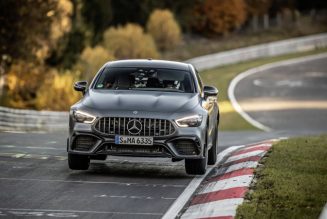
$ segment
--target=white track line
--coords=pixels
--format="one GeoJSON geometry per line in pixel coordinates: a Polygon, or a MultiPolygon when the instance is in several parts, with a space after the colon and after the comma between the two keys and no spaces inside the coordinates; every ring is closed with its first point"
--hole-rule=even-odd
{"type": "MultiPolygon", "coordinates": [[[[195,204],[188,207],[184,213],[180,218],[186,219],[201,218],[222,217],[220,216],[235,217],[237,208],[244,200],[244,198],[225,198],[225,199],[214,201],[206,201],[206,203],[195,204]]],[[[210,197],[209,195],[215,192],[226,190],[232,190],[238,188],[248,188],[253,180],[254,176],[253,174],[246,174],[240,175],[215,181],[212,181],[206,184],[198,191],[196,195],[200,195],[204,197],[210,197]]],[[[231,172],[242,169],[249,168],[253,169],[257,167],[259,161],[244,161],[244,162],[228,166],[229,167],[220,167],[215,174],[217,176],[220,175],[224,175],[231,172]]],[[[262,156],[268,151],[264,150],[257,149],[257,150],[238,155],[233,156],[224,161],[225,164],[229,162],[234,161],[245,158],[255,156],[262,156]]],[[[247,150],[248,148],[252,148],[266,146],[271,146],[271,143],[261,142],[263,143],[254,144],[248,147],[245,146],[244,149],[238,151],[247,150]]],[[[215,176],[211,176],[214,178],[215,176]]]]}
{"type": "MultiPolygon", "coordinates": [[[[272,143],[262,143],[258,144],[251,146],[246,147],[244,150],[246,150],[259,147],[271,147],[272,145],[272,143]]],[[[240,151],[242,151],[241,149],[240,151]]]]}
{"type": "Polygon", "coordinates": [[[327,219],[327,202],[326,204],[323,209],[323,210],[320,215],[319,218],[320,219],[327,219]]]}
{"type": "MultiPolygon", "coordinates": [[[[163,219],[169,219],[176,218],[182,209],[189,200],[194,193],[198,187],[215,165],[213,165],[213,167],[208,168],[206,174],[200,176],[196,176],[189,184],[185,189],[182,194],[178,197],[165,214],[162,218],[163,219]]],[[[217,159],[217,163],[220,163],[226,156],[234,151],[246,146],[242,145],[240,146],[236,146],[230,147],[219,153],[217,159]]]]}
{"type": "Polygon", "coordinates": [[[240,164],[235,164],[230,166],[226,169],[225,173],[227,173],[241,169],[250,168],[256,168],[256,167],[258,163],[257,161],[247,161],[249,162],[238,163],[240,164]]]}
{"type": "Polygon", "coordinates": [[[34,149],[53,150],[66,151],[66,149],[62,148],[49,147],[45,147],[39,146],[41,147],[35,146],[25,146],[9,145],[0,145],[0,148],[13,148],[28,149],[34,149]]]}
{"type": "Polygon", "coordinates": [[[238,83],[245,78],[251,75],[262,72],[266,70],[281,66],[296,64],[323,58],[327,58],[327,53],[323,53],[323,54],[314,55],[298,58],[282,61],[277,62],[260,66],[255,68],[250,69],[236,76],[231,82],[228,88],[228,96],[234,109],[247,121],[252,125],[264,131],[270,131],[271,129],[272,128],[268,127],[257,121],[251,117],[245,112],[237,101],[235,95],[235,89],[238,83]]]}
{"type": "Polygon", "coordinates": [[[52,212],[59,212],[78,213],[82,213],[101,214],[111,214],[130,215],[148,215],[159,216],[163,214],[159,213],[155,213],[137,212],[124,212],[106,211],[95,211],[71,210],[67,210],[49,209],[33,209],[15,208],[0,208],[1,211],[5,211],[3,210],[10,211],[31,211],[52,212]]]}
{"type": "Polygon", "coordinates": [[[130,183],[124,182],[126,183],[121,182],[107,181],[92,181],[72,180],[65,180],[47,179],[19,178],[15,178],[1,177],[0,180],[7,181],[31,181],[42,182],[46,182],[53,183],[51,182],[67,183],[71,183],[78,184],[76,183],[83,184],[111,184],[125,186],[130,186],[149,187],[164,187],[162,188],[171,187],[182,188],[186,186],[182,185],[174,184],[173,185],[167,184],[155,184],[135,183],[130,183]]]}
{"type": "Polygon", "coordinates": [[[196,194],[203,194],[211,192],[215,192],[215,191],[228,189],[238,187],[247,187],[251,182],[253,178],[253,175],[241,175],[243,176],[239,176],[226,179],[213,182],[212,182],[207,185],[196,194]]]}
{"type": "Polygon", "coordinates": [[[260,157],[264,156],[264,154],[268,151],[264,150],[255,150],[257,151],[253,151],[245,153],[238,155],[232,156],[227,159],[226,162],[227,163],[235,161],[242,159],[251,157],[256,156],[260,156],[260,157]]]}
{"type": "Polygon", "coordinates": [[[238,205],[242,204],[243,200],[243,198],[235,198],[231,199],[226,199],[212,202],[203,204],[194,205],[189,207],[186,212],[182,215],[181,219],[186,219],[201,218],[223,216],[233,216],[236,214],[236,210],[238,206],[238,205]]]}

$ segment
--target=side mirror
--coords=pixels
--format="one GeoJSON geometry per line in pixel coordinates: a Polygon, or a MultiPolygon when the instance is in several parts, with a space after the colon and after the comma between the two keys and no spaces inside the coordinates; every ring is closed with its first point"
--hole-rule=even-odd
{"type": "Polygon", "coordinates": [[[209,97],[217,97],[218,93],[218,89],[216,87],[210,86],[204,86],[203,93],[204,91],[204,98],[207,99],[209,97]]]}
{"type": "Polygon", "coordinates": [[[75,82],[74,85],[74,89],[77,91],[79,91],[83,93],[84,94],[87,87],[87,81],[77,81],[79,82],[75,82]]]}

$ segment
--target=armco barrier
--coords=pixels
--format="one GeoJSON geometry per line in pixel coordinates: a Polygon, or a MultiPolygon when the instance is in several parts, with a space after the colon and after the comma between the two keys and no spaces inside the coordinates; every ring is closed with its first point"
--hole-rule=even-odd
{"type": "MultiPolygon", "coordinates": [[[[258,58],[271,57],[291,53],[313,50],[319,48],[323,48],[327,47],[327,33],[308,36],[296,38],[252,46],[203,56],[198,57],[185,61],[192,64],[200,71],[224,65],[242,62],[258,58]]],[[[0,107],[0,130],[51,130],[68,128],[68,112],[61,112],[41,111],[12,109],[4,107],[0,107]]]]}
{"type": "Polygon", "coordinates": [[[324,34],[320,34],[302,37],[279,41],[263,44],[243,48],[212,54],[206,55],[190,59],[185,61],[192,64],[200,71],[205,70],[224,65],[237,63],[241,62],[260,58],[271,57],[286,54],[306,51],[313,50],[319,48],[323,48],[327,47],[327,33],[322,33],[324,34]]]}
{"type": "Polygon", "coordinates": [[[68,128],[68,112],[59,112],[45,111],[27,110],[13,109],[5,107],[0,107],[0,130],[52,130],[63,129],[68,128]]]}

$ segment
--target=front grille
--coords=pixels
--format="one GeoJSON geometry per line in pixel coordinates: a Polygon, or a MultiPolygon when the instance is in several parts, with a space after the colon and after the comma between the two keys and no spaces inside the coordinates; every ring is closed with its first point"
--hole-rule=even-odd
{"type": "Polygon", "coordinates": [[[189,140],[176,140],[174,143],[175,148],[180,155],[197,155],[199,152],[194,142],[195,141],[189,140]]]}
{"type": "Polygon", "coordinates": [[[94,126],[95,130],[102,134],[111,135],[122,135],[145,136],[167,136],[172,134],[175,132],[175,128],[169,120],[159,119],[138,118],[122,117],[103,117],[98,120],[94,126]]]}
{"type": "Polygon", "coordinates": [[[74,150],[83,151],[89,151],[95,144],[97,140],[95,137],[87,135],[80,135],[82,136],[77,136],[74,140],[73,148],[74,150]]]}

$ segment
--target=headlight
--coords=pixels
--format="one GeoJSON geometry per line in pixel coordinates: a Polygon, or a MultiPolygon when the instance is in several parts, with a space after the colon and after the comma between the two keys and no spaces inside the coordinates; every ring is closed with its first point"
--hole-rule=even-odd
{"type": "Polygon", "coordinates": [[[96,118],[96,117],[87,113],[77,110],[75,111],[73,111],[73,115],[74,119],[78,122],[91,124],[92,123],[93,123],[96,118]]]}
{"type": "Polygon", "coordinates": [[[202,115],[192,115],[194,116],[190,116],[179,119],[176,120],[177,125],[180,127],[196,127],[201,125],[202,121],[202,115]]]}

